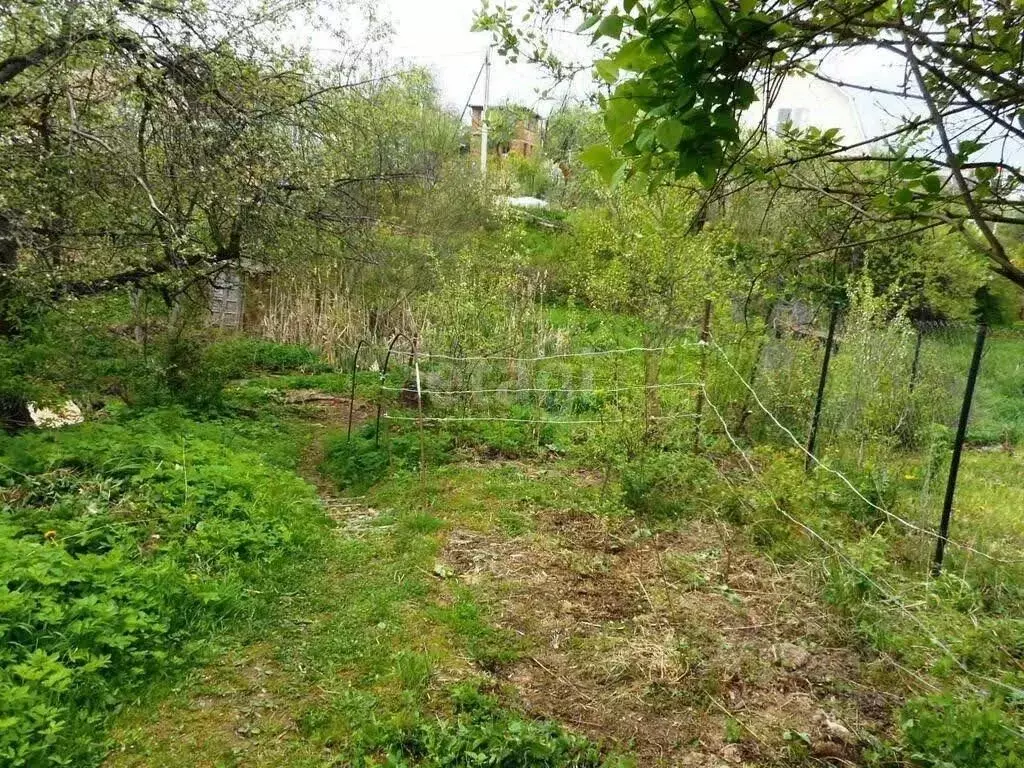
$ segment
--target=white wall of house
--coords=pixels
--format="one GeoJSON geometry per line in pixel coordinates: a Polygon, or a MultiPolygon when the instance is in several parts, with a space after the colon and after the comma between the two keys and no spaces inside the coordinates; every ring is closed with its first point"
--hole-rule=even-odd
{"type": "MultiPolygon", "coordinates": [[[[859,114],[850,96],[837,86],[821,81],[809,76],[801,77],[789,77],[784,81],[774,102],[769,108],[767,127],[770,133],[777,133],[783,124],[790,122],[796,128],[818,127],[823,130],[839,128],[844,145],[866,140],[866,136],[859,114]]],[[[757,126],[763,115],[765,106],[763,101],[758,101],[741,117],[741,125],[752,129],[757,126]]]]}

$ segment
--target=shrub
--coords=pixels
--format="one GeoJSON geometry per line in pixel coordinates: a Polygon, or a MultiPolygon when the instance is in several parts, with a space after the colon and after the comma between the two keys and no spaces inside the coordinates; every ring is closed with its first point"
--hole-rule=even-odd
{"type": "MultiPolygon", "coordinates": [[[[512,422],[491,422],[482,421],[457,424],[453,431],[457,444],[477,448],[497,456],[512,458],[520,458],[534,455],[543,447],[551,445],[555,442],[555,426],[512,422]]],[[[512,407],[508,412],[507,418],[518,419],[539,419],[535,411],[523,407],[512,407]]]]}
{"type": "Polygon", "coordinates": [[[719,480],[715,467],[708,459],[679,451],[655,453],[643,456],[627,465],[622,474],[623,499],[626,506],[640,513],[666,516],[699,515],[708,504],[717,494],[719,480]]]}
{"type": "Polygon", "coordinates": [[[217,342],[210,345],[205,354],[205,360],[231,378],[239,378],[254,372],[275,373],[318,373],[329,372],[331,368],[316,351],[303,345],[279,343],[261,339],[237,338],[217,342]]]}
{"type": "Polygon", "coordinates": [[[376,752],[388,755],[386,765],[395,767],[416,765],[422,768],[475,768],[479,766],[499,766],[509,768],[612,768],[614,758],[604,759],[599,748],[584,737],[573,734],[550,722],[529,720],[501,708],[495,698],[480,692],[474,684],[467,683],[456,687],[451,695],[454,713],[451,719],[401,721],[375,729],[369,743],[359,745],[360,758],[355,759],[354,764],[359,766],[380,764],[361,760],[362,755],[376,752]]]}
{"type": "MultiPolygon", "coordinates": [[[[341,489],[360,492],[374,485],[385,477],[389,471],[409,470],[418,468],[421,456],[420,435],[415,430],[396,431],[392,434],[382,435],[378,446],[376,438],[376,428],[374,424],[369,424],[353,434],[350,441],[344,435],[327,442],[321,471],[333,479],[341,489]]],[[[423,447],[427,462],[432,465],[446,462],[451,448],[451,439],[449,435],[425,431],[423,437],[423,447]]]]}

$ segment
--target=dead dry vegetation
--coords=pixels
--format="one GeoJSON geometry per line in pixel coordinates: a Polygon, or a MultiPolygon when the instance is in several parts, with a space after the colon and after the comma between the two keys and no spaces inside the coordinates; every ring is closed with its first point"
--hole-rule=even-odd
{"type": "Polygon", "coordinates": [[[500,626],[517,634],[527,650],[516,663],[493,671],[494,680],[536,716],[555,719],[589,736],[636,753],[641,765],[717,766],[727,764],[775,765],[781,756],[803,754],[840,763],[857,763],[861,745],[887,733],[901,699],[872,685],[882,665],[851,650],[843,630],[808,591],[808,574],[780,568],[747,550],[740,538],[720,527],[692,520],[673,530],[652,531],[636,520],[597,517],[568,510],[538,514],[533,532],[513,538],[461,529],[450,532],[443,556],[454,577],[480,594],[494,609],[500,626]]]}

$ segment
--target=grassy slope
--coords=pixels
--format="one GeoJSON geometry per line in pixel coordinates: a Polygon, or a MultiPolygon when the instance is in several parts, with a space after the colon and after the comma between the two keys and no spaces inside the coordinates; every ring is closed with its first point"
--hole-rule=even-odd
{"type": "MultiPolygon", "coordinates": [[[[729,745],[759,765],[801,760],[809,745],[785,740],[786,731],[807,732],[819,750],[825,742],[814,719],[823,711],[856,727],[867,738],[885,736],[891,702],[869,693],[874,670],[848,651],[832,651],[843,632],[792,576],[781,577],[738,538],[708,525],[640,522],[602,493],[600,477],[566,464],[487,460],[467,456],[453,464],[391,477],[357,500],[328,499],[338,527],[303,594],[283,604],[279,623],[267,638],[202,671],[156,709],[140,708],[122,719],[112,766],[190,763],[196,765],[398,765],[411,757],[398,736],[436,718],[453,716],[453,690],[468,681],[532,716],[558,719],[567,726],[637,756],[638,765],[667,765],[687,755],[709,760],[729,745]],[[787,670],[771,654],[787,638],[811,648],[811,661],[787,670]],[[723,709],[735,707],[738,695],[747,698],[748,709],[733,716],[723,709]]],[[[476,765],[437,755],[427,754],[423,765],[476,765]]],[[[512,738],[506,725],[499,725],[498,741],[512,738]]]]}
{"type": "Polygon", "coordinates": [[[196,422],[175,409],[164,409],[9,439],[0,443],[0,507],[4,514],[0,543],[6,553],[0,565],[0,630],[6,645],[0,669],[0,717],[4,726],[0,749],[3,764],[36,766],[58,760],[87,765],[103,752],[102,732],[107,719],[124,701],[208,655],[225,626],[258,626],[267,606],[259,594],[266,584],[290,579],[289,558],[315,544],[325,524],[313,489],[294,474],[295,447],[305,440],[302,425],[284,425],[272,419],[196,422]]]}
{"type": "MultiPolygon", "coordinates": [[[[216,500],[226,452],[228,474],[266,466],[282,472],[281,487],[311,499],[310,484],[293,485],[297,470],[320,488],[334,532],[262,574],[239,571],[249,594],[194,637],[216,637],[215,662],[183,680],[176,665],[163,689],[128,684],[118,693],[142,698],[120,718],[110,765],[471,765],[470,743],[492,757],[504,750],[527,765],[591,765],[597,761],[587,744],[533,722],[532,717],[550,718],[638,757],[642,765],[696,756],[712,765],[726,749],[758,764],[796,763],[836,742],[823,731],[822,714],[845,721],[867,745],[898,736],[898,710],[907,696],[954,684],[959,673],[921,639],[921,628],[775,520],[766,501],[755,494],[738,528],[714,519],[696,487],[673,503],[683,516],[674,523],[630,516],[617,502],[619,488],[571,462],[506,462],[494,450],[446,464],[431,462],[427,474],[392,472],[362,498],[343,499],[314,471],[320,457],[303,446],[342,432],[340,405],[292,407],[273,392],[283,387],[347,392],[347,376],[321,374],[259,381],[233,394],[236,402],[263,416],[201,423],[178,419],[156,430],[165,465],[173,468],[180,435],[187,432],[181,467],[214,471],[210,490],[193,475],[191,508],[168,509],[170,529],[216,500]],[[812,660],[792,670],[778,662],[776,646],[789,642],[809,647],[812,660]],[[779,569],[764,554],[787,561],[779,569]]],[[[899,587],[903,600],[981,676],[1006,668],[1020,622],[1011,574],[976,571],[978,565],[954,552],[950,571],[966,577],[931,586],[915,579],[922,542],[874,536],[851,549],[860,566],[899,587]]],[[[1017,539],[1020,526],[992,496],[1016,493],[1007,469],[1018,466],[1012,455],[976,453],[967,458],[957,520],[966,532],[1017,539]]],[[[826,482],[807,487],[796,461],[766,449],[758,459],[791,508],[827,527],[853,510],[843,490],[826,482]]],[[[575,313],[563,320],[601,347],[627,343],[634,328],[575,313]]],[[[86,439],[75,449],[89,471],[109,472],[107,457],[86,439]]],[[[155,502],[183,502],[184,473],[156,477],[173,489],[155,502]]],[[[988,734],[976,717],[953,735],[988,734]]],[[[668,365],[666,375],[688,375],[692,360],[668,365]]],[[[121,458],[145,449],[145,439],[120,449],[121,458]]],[[[612,374],[630,380],[641,372],[620,367],[612,374]]],[[[373,376],[360,378],[360,391],[373,392],[373,376]]],[[[515,435],[497,434],[502,445],[516,447],[515,435]]],[[[161,528],[144,529],[133,547],[161,528]]],[[[37,448],[22,453],[30,460],[46,453],[37,448]]],[[[153,435],[153,424],[142,424],[139,435],[153,435]]],[[[191,647],[185,664],[203,656],[191,647]]]]}

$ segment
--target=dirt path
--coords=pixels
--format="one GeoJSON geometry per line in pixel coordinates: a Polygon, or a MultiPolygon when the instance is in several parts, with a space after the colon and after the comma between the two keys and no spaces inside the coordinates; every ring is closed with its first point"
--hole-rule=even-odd
{"type": "MultiPolygon", "coordinates": [[[[193,767],[318,765],[332,762],[320,746],[303,738],[303,719],[309,713],[330,705],[331,693],[323,686],[324,670],[313,667],[316,660],[309,648],[334,620],[329,608],[345,599],[346,582],[330,573],[331,561],[312,568],[323,571],[303,582],[304,592],[287,587],[276,601],[275,614],[266,638],[226,647],[211,664],[196,670],[183,683],[163,695],[157,705],[131,708],[115,730],[112,750],[104,764],[106,768],[185,766],[193,767]]],[[[366,507],[361,499],[340,497],[333,483],[319,472],[327,439],[345,432],[348,420],[348,399],[305,390],[290,394],[287,402],[294,417],[312,425],[316,435],[299,459],[298,473],[317,488],[339,542],[359,536],[377,518],[377,511],[366,507]]],[[[353,429],[371,418],[373,408],[357,401],[353,429]]]]}

